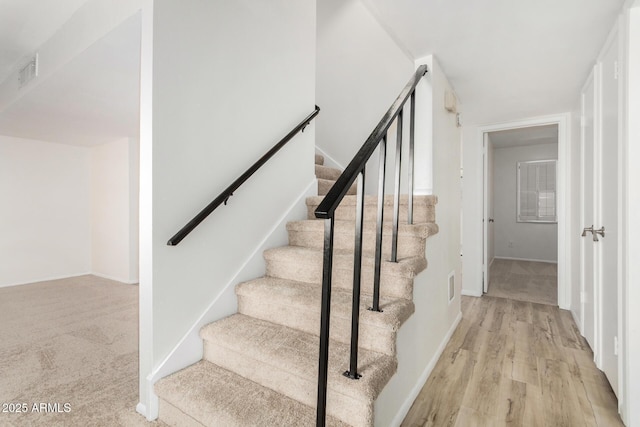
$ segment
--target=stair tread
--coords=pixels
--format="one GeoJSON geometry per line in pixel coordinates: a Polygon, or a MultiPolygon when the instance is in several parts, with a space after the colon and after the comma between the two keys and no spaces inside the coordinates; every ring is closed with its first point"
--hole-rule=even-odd
{"type": "Polygon", "coordinates": [[[315,156],[315,164],[318,165],[323,165],[324,163],[324,156],[321,155],[316,153],[315,156]]]}
{"type": "MultiPolygon", "coordinates": [[[[265,301],[274,300],[280,305],[293,306],[291,305],[302,306],[307,309],[310,316],[314,315],[319,318],[320,314],[321,288],[318,284],[313,284],[272,277],[262,277],[236,285],[236,293],[240,296],[251,296],[265,301]]],[[[395,332],[414,312],[414,303],[408,300],[397,298],[380,298],[380,306],[383,312],[373,312],[367,309],[372,306],[372,296],[362,293],[360,307],[360,325],[373,325],[379,328],[384,328],[395,332]]],[[[340,288],[332,290],[331,316],[351,322],[352,292],[340,288]]]]}
{"type": "MultiPolygon", "coordinates": [[[[426,238],[438,233],[439,229],[437,223],[416,223],[414,224],[398,223],[398,234],[410,234],[422,238],[426,238]]],[[[287,231],[303,231],[324,232],[324,221],[316,219],[308,219],[306,220],[291,221],[287,223],[287,231]]],[[[342,220],[335,220],[334,225],[334,232],[348,232],[353,235],[354,229],[354,221],[342,220]]],[[[376,233],[376,221],[363,221],[363,232],[368,233],[376,233]]],[[[383,222],[383,233],[390,234],[392,230],[392,224],[388,222],[383,222]]]]}
{"type": "MultiPolygon", "coordinates": [[[[283,371],[304,381],[310,389],[298,391],[303,394],[311,393],[315,394],[318,368],[318,337],[314,335],[240,314],[235,314],[205,326],[199,331],[202,338],[217,347],[222,347],[234,353],[242,354],[263,365],[262,371],[270,368],[276,376],[278,371],[283,371]]],[[[359,368],[363,377],[356,381],[347,378],[341,374],[348,368],[349,354],[349,346],[331,339],[329,348],[328,390],[335,395],[342,395],[365,402],[373,402],[396,370],[397,363],[394,357],[363,349],[359,349],[359,368]]]]}
{"type": "MultiPolygon", "coordinates": [[[[316,413],[315,409],[204,360],[160,380],[155,386],[155,390],[159,397],[205,426],[306,426],[314,425],[316,413]]],[[[344,427],[348,425],[328,415],[327,426],[344,427]]]]}
{"type": "MultiPolygon", "coordinates": [[[[322,249],[313,248],[298,246],[282,246],[268,249],[263,252],[264,257],[267,261],[282,257],[296,260],[296,264],[309,264],[322,265],[324,257],[322,249]]],[[[391,274],[408,278],[413,278],[427,267],[427,262],[425,258],[420,256],[415,256],[399,259],[397,263],[382,259],[382,269],[383,273],[391,274]]],[[[353,264],[353,250],[346,250],[334,249],[333,262],[334,268],[352,268],[353,264]]],[[[362,257],[362,267],[372,267],[374,264],[374,257],[370,256],[365,253],[362,257]]]]}

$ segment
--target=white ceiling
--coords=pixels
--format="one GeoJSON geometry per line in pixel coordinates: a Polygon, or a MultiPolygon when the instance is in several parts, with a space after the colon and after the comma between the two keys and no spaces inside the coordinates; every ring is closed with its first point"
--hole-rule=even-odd
{"type": "Polygon", "coordinates": [[[77,145],[89,146],[96,145],[124,137],[137,136],[139,129],[139,78],[140,56],[140,16],[135,15],[124,22],[26,94],[0,113],[0,134],[4,135],[77,145]]]}
{"type": "MultiPolygon", "coordinates": [[[[397,41],[415,58],[434,53],[458,94],[464,124],[492,123],[569,111],[577,104],[579,91],[625,0],[544,0],[530,1],[496,0],[471,1],[467,0],[363,0],[397,41]]],[[[140,26],[138,18],[127,21],[0,114],[0,134],[82,145],[93,145],[124,136],[136,135],[138,131],[139,45],[140,26]]],[[[86,0],[0,0],[0,81],[60,28],[86,0]]]]}
{"type": "Polygon", "coordinates": [[[558,143],[558,125],[550,125],[531,127],[512,129],[501,131],[496,131],[489,133],[489,138],[494,148],[502,148],[519,146],[543,144],[558,143]]]}
{"type": "Polygon", "coordinates": [[[392,35],[413,57],[418,58],[431,54],[435,55],[458,94],[464,123],[484,124],[569,111],[578,101],[579,92],[625,0],[486,0],[480,1],[456,0],[363,0],[392,35]]]}
{"type": "Polygon", "coordinates": [[[10,73],[20,66],[20,62],[24,60],[45,42],[66,22],[70,19],[73,14],[86,0],[0,0],[0,83],[6,79],[10,73]]]}

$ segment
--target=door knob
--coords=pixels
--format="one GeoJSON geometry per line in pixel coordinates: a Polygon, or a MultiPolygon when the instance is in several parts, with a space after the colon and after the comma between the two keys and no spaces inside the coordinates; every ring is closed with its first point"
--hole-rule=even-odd
{"type": "Polygon", "coordinates": [[[604,229],[599,230],[595,230],[593,225],[590,227],[585,227],[581,235],[582,237],[586,236],[588,232],[592,232],[593,241],[595,242],[599,241],[598,237],[597,236],[600,232],[604,233],[604,229]]]}
{"type": "Polygon", "coordinates": [[[593,225],[590,227],[586,227],[584,228],[582,233],[581,236],[584,237],[586,236],[588,232],[594,233],[594,229],[593,225]]]}

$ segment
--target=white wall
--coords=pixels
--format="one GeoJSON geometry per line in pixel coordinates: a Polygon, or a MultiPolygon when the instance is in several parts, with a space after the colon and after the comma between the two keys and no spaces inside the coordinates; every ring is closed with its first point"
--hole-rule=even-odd
{"type": "Polygon", "coordinates": [[[455,123],[455,115],[444,110],[444,90],[453,90],[435,58],[431,56],[417,60],[416,64],[428,63],[430,71],[427,77],[432,86],[433,126],[431,134],[433,141],[433,178],[434,192],[439,201],[436,207],[436,220],[441,231],[427,240],[427,252],[428,268],[416,278],[414,290],[415,313],[400,329],[398,337],[398,371],[385,388],[376,402],[375,415],[376,426],[399,426],[425,382],[460,318],[461,265],[460,260],[460,179],[459,175],[460,157],[460,132],[455,123]],[[448,297],[448,276],[452,271],[455,276],[455,297],[449,304],[448,297]]]}
{"type": "Polygon", "coordinates": [[[495,256],[499,258],[511,258],[557,262],[557,224],[525,223],[516,221],[517,169],[517,161],[558,159],[558,143],[512,147],[494,148],[494,183],[493,190],[494,204],[493,209],[495,221],[494,228],[495,256]]]}
{"type": "Polygon", "coordinates": [[[92,272],[97,275],[126,283],[137,283],[138,242],[137,217],[138,194],[136,180],[138,176],[137,156],[134,155],[138,151],[136,139],[123,138],[112,142],[91,148],[91,220],[92,272]]]}
{"type": "Polygon", "coordinates": [[[0,198],[2,205],[0,212],[0,265],[0,286],[28,283],[89,273],[91,268],[89,151],[85,148],[17,138],[0,136],[0,198]]]}
{"type": "MultiPolygon", "coordinates": [[[[323,109],[317,123],[317,145],[340,164],[346,166],[373,130],[414,72],[414,63],[387,33],[360,0],[323,0],[317,2],[317,74],[316,85],[317,103],[323,109]]],[[[377,153],[371,159],[372,171],[377,169],[377,153]]],[[[376,173],[370,173],[366,184],[372,183],[376,173]]],[[[393,145],[389,143],[388,152],[393,152],[393,145]]],[[[395,134],[395,125],[389,133],[395,134]]]]}
{"type": "MultiPolygon", "coordinates": [[[[232,280],[289,206],[303,194],[314,179],[314,125],[293,140],[235,193],[227,206],[220,207],[177,247],[165,245],[169,238],[282,137],[313,110],[315,102],[315,1],[255,0],[240,2],[214,1],[209,2],[156,0],[153,4],[152,28],[143,10],[143,32],[142,73],[153,78],[152,94],[143,83],[141,123],[141,246],[152,254],[141,259],[141,381],[159,369],[189,330],[207,310],[210,321],[236,311],[232,280]],[[225,303],[209,307],[216,299],[225,303]],[[152,129],[147,128],[151,111],[152,129]],[[152,200],[151,209],[144,204],[152,200]]],[[[148,418],[156,416],[151,388],[142,384],[139,410],[146,410],[148,418]]],[[[183,360],[186,365],[201,357],[201,348],[183,360]]]]}
{"type": "Polygon", "coordinates": [[[86,274],[94,274],[127,283],[136,283],[138,272],[138,192],[137,140],[125,139],[91,148],[10,137],[0,136],[0,196],[7,207],[0,212],[0,227],[7,237],[0,242],[0,259],[7,261],[0,264],[0,286],[29,283],[56,278],[61,278],[86,274]]]}
{"type": "Polygon", "coordinates": [[[482,136],[477,125],[463,125],[462,132],[463,148],[462,152],[463,168],[463,193],[462,208],[464,213],[462,223],[463,234],[462,239],[462,250],[463,254],[462,261],[463,270],[462,277],[462,292],[467,295],[482,296],[482,284],[483,274],[482,270],[483,232],[483,160],[482,136]]]}

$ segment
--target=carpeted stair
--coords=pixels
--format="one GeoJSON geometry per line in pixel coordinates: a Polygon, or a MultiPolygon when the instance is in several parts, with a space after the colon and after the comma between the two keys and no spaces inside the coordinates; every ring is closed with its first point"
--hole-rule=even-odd
{"type": "MultiPolygon", "coordinates": [[[[161,380],[154,387],[160,399],[160,419],[171,426],[314,426],[317,382],[324,221],[314,219],[313,212],[340,174],[340,170],[323,166],[324,158],[316,154],[316,170],[319,197],[307,198],[308,219],[287,224],[290,245],[265,251],[266,276],[237,285],[238,313],[205,326],[200,334],[204,342],[204,360],[161,380]]],[[[377,198],[366,196],[365,201],[365,221],[363,229],[362,288],[359,345],[359,380],[352,380],[341,375],[348,367],[351,318],[351,294],[353,274],[355,195],[347,195],[337,210],[335,225],[327,412],[329,426],[373,426],[374,402],[396,370],[396,333],[414,311],[412,298],[414,277],[426,268],[425,240],[439,230],[434,222],[436,198],[432,196],[414,197],[414,224],[407,224],[407,197],[401,197],[401,209],[397,263],[389,262],[393,197],[385,197],[385,218],[383,234],[383,261],[381,271],[381,314],[367,310],[372,304],[377,198]]],[[[348,194],[356,194],[353,186],[348,194]]]]}

